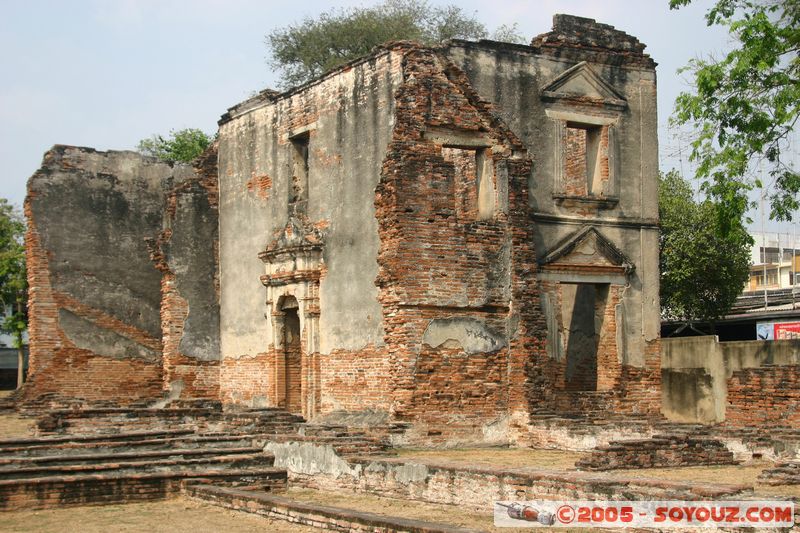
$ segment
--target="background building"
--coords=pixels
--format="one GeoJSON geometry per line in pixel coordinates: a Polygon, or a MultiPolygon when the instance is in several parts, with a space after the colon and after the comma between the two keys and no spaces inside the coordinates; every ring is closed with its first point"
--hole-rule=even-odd
{"type": "Polygon", "coordinates": [[[797,234],[769,232],[751,232],[754,242],[751,252],[751,262],[750,277],[744,292],[747,293],[758,290],[783,289],[800,286],[797,274],[800,269],[800,240],[797,234]]]}
{"type": "MultiPolygon", "coordinates": [[[[4,333],[0,333],[0,390],[11,390],[16,388],[18,377],[18,351],[14,346],[13,338],[9,335],[4,333]]],[[[27,369],[27,350],[28,336],[26,331],[23,337],[23,341],[25,344],[25,369],[27,369]]],[[[9,309],[2,309],[0,313],[0,321],[4,320],[5,316],[10,312],[9,309]]]]}

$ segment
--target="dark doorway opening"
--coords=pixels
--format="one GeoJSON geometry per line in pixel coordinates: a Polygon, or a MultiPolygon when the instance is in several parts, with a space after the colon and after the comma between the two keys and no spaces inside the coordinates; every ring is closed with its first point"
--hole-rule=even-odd
{"type": "Polygon", "coordinates": [[[285,300],[282,306],[282,310],[284,314],[283,333],[284,361],[284,376],[285,380],[284,387],[285,394],[284,405],[289,412],[299,414],[302,409],[301,399],[302,395],[301,372],[301,353],[300,322],[298,314],[298,306],[295,298],[291,297],[285,300]]]}
{"type": "Polygon", "coordinates": [[[609,287],[607,284],[567,283],[562,285],[562,316],[566,339],[566,356],[565,389],[575,391],[597,391],[598,355],[609,287]]]}

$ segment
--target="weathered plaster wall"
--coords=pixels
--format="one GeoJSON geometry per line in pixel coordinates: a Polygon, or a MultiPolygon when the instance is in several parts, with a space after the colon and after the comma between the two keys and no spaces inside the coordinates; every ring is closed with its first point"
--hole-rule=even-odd
{"type": "Polygon", "coordinates": [[[194,164],[194,175],[165,191],[166,206],[162,230],[157,238],[149,241],[152,258],[162,274],[161,287],[161,315],[163,342],[163,374],[164,388],[171,391],[170,398],[217,398],[219,394],[219,378],[220,358],[219,335],[218,225],[217,150],[214,144],[194,164]]]}
{"type": "Polygon", "coordinates": [[[715,423],[724,422],[733,426],[747,426],[757,422],[761,425],[793,425],[800,407],[800,398],[794,393],[800,360],[800,342],[795,340],[718,342],[716,335],[696,337],[662,339],[662,412],[668,419],[683,422],[715,423]]]}
{"type": "MultiPolygon", "coordinates": [[[[220,191],[221,331],[223,398],[228,402],[274,404],[276,392],[273,387],[277,355],[272,352],[276,338],[265,305],[265,289],[259,280],[266,268],[258,256],[286,226],[292,213],[324,235],[324,273],[319,288],[320,397],[316,400],[327,409],[357,409],[362,399],[370,395],[372,403],[386,406],[383,396],[371,390],[387,376],[380,355],[383,344],[382,316],[376,287],[378,235],[374,204],[374,193],[393,122],[394,92],[399,81],[401,57],[388,50],[329,75],[294,92],[282,95],[266,94],[231,109],[220,125],[220,191]],[[300,134],[309,136],[307,200],[290,214],[289,199],[292,192],[293,147],[289,138],[300,134]]],[[[308,333],[307,318],[301,312],[301,331],[308,333]]]]}
{"type": "Polygon", "coordinates": [[[42,167],[29,181],[25,210],[30,224],[26,240],[30,286],[31,344],[30,378],[24,394],[28,400],[49,392],[62,397],[92,400],[112,400],[124,403],[159,395],[161,391],[161,373],[160,274],[151,262],[145,239],[159,233],[165,208],[163,191],[176,172],[171,166],[128,152],[99,152],[85,148],[56,146],[45,155],[42,167]]]}
{"type": "Polygon", "coordinates": [[[107,401],[121,404],[160,397],[165,388],[173,388],[176,397],[218,397],[218,372],[208,370],[218,365],[218,319],[216,286],[216,153],[206,154],[195,169],[187,165],[171,165],[131,152],[100,152],[87,148],[56,146],[45,155],[42,167],[29,181],[25,209],[29,224],[26,240],[30,286],[31,378],[24,394],[30,402],[47,393],[57,401],[107,401]]]}

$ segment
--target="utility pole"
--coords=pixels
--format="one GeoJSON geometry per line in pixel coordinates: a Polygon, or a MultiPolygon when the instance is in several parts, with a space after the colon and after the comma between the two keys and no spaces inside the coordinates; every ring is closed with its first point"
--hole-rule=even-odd
{"type": "Polygon", "coordinates": [[[764,196],[765,192],[762,186],[760,200],[761,224],[761,229],[762,245],[761,252],[764,292],[764,309],[766,310],[768,306],[767,274],[767,255],[766,240],[765,223],[764,196]]]}
{"type": "Polygon", "coordinates": [[[797,235],[797,221],[792,226],[793,233],[792,242],[792,257],[790,269],[791,275],[791,287],[792,309],[796,308],[795,296],[795,292],[797,284],[797,271],[795,267],[796,263],[797,235]]]}

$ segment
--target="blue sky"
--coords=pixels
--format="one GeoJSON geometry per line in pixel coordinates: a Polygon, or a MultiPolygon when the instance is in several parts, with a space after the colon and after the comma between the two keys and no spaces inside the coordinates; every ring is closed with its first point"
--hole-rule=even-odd
{"type": "MultiPolygon", "coordinates": [[[[198,127],[210,133],[216,131],[216,121],[228,107],[248,97],[252,92],[275,85],[276,78],[268,66],[265,36],[270,30],[337,6],[369,5],[376,2],[349,2],[241,0],[0,0],[0,158],[3,162],[0,195],[21,206],[27,178],[39,167],[43,153],[55,143],[89,146],[99,149],[133,149],[141,138],[186,127],[198,127]]],[[[727,47],[728,37],[722,30],[706,27],[702,15],[712,2],[701,0],[679,11],[669,11],[668,0],[552,0],[530,1],[506,0],[464,0],[453,2],[433,0],[433,4],[456,3],[469,12],[475,12],[491,31],[499,25],[517,23],[519,32],[529,38],[549,30],[553,13],[567,13],[594,18],[638,37],[659,65],[659,115],[662,170],[678,165],[678,146],[665,127],[676,95],[689,86],[675,72],[693,57],[722,53],[727,47]]],[[[684,172],[691,170],[684,157],[684,172]]]]}

